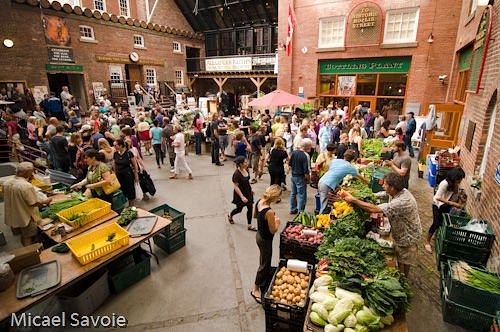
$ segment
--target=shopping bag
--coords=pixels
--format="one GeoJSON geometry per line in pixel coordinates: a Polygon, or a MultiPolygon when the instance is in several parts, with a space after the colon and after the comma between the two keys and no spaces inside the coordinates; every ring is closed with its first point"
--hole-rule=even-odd
{"type": "Polygon", "coordinates": [[[145,170],[140,173],[139,174],[139,183],[141,188],[143,192],[146,192],[154,196],[156,192],[156,189],[152,180],[149,174],[148,174],[145,170]]]}
{"type": "Polygon", "coordinates": [[[109,182],[102,185],[102,188],[105,193],[105,194],[109,195],[117,191],[121,186],[117,178],[115,173],[111,173],[109,182]]]}

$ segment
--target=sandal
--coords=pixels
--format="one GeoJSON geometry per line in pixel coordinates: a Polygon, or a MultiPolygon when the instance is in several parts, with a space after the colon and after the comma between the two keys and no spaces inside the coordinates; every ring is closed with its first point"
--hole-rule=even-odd
{"type": "Polygon", "coordinates": [[[251,289],[250,294],[253,298],[258,304],[262,304],[261,298],[256,296],[255,295],[251,289]]]}
{"type": "Polygon", "coordinates": [[[430,244],[425,244],[425,245],[424,247],[427,252],[432,254],[433,250],[432,252],[432,248],[430,244]]]}
{"type": "Polygon", "coordinates": [[[249,225],[248,228],[249,231],[252,231],[257,232],[257,228],[255,226],[249,225]]]}
{"type": "Polygon", "coordinates": [[[234,224],[234,221],[230,214],[228,214],[227,217],[227,219],[230,224],[234,224]]]}

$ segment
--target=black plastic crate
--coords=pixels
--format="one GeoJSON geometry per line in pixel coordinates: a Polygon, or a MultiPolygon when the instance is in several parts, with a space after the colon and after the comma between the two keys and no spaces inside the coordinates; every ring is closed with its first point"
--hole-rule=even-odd
{"type": "MultiPolygon", "coordinates": [[[[454,261],[448,261],[442,264],[442,272],[444,283],[447,289],[448,293],[447,295],[449,300],[461,305],[466,305],[466,306],[488,314],[495,315],[500,306],[500,294],[492,293],[486,291],[466,284],[453,278],[452,267],[456,262],[454,261]]],[[[489,272],[483,269],[472,267],[477,270],[496,276],[500,278],[500,276],[494,273],[489,272]]]]}
{"type": "Polygon", "coordinates": [[[186,240],[186,230],[184,229],[176,234],[169,237],[164,233],[159,233],[152,238],[155,244],[169,254],[173,253],[179,249],[185,246],[186,240]]]}
{"type": "Polygon", "coordinates": [[[280,259],[279,265],[275,272],[263,299],[262,303],[264,308],[266,319],[266,331],[301,331],[305,320],[309,297],[308,298],[309,291],[313,282],[314,274],[313,265],[309,264],[308,263],[309,286],[306,292],[305,302],[303,306],[283,304],[284,303],[278,303],[269,298],[277,273],[281,267],[286,266],[288,260],[280,259]]]}
{"type": "MultiPolygon", "coordinates": [[[[151,274],[151,266],[150,261],[151,255],[142,249],[138,248],[128,254],[133,256],[133,264],[129,264],[117,270],[110,268],[109,279],[111,288],[114,293],[119,293],[151,274]]],[[[129,257],[125,257],[119,259],[124,259],[128,262],[130,262],[129,257]]]]}
{"type": "MultiPolygon", "coordinates": [[[[285,230],[290,226],[301,225],[300,223],[293,222],[289,222],[280,234],[280,258],[287,259],[297,259],[302,260],[314,265],[318,262],[315,255],[320,245],[318,244],[311,244],[302,242],[289,238],[284,235],[285,230]]],[[[323,232],[318,229],[314,229],[320,232],[323,232]]]]}
{"type": "Polygon", "coordinates": [[[449,300],[447,295],[448,291],[444,284],[442,287],[442,313],[444,321],[473,331],[488,332],[491,330],[494,316],[454,302],[449,300]]]}
{"type": "Polygon", "coordinates": [[[170,238],[171,236],[183,231],[184,229],[185,213],[178,210],[172,207],[167,204],[164,204],[150,210],[149,212],[168,219],[172,219],[172,223],[168,225],[162,233],[166,235],[167,238],[170,238]]]}

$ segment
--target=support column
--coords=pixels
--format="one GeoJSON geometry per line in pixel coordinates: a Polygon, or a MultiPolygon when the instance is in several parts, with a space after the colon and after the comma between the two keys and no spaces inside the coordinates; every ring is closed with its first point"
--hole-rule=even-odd
{"type": "Polygon", "coordinates": [[[250,77],[250,79],[254,84],[257,88],[257,98],[258,98],[260,93],[260,89],[263,84],[267,79],[269,77],[264,77],[262,78],[258,77],[254,78],[250,77]]]}
{"type": "Polygon", "coordinates": [[[221,77],[219,78],[213,78],[214,82],[215,81],[219,88],[219,93],[222,93],[223,91],[223,86],[226,82],[228,80],[227,76],[226,78],[221,77]]]}

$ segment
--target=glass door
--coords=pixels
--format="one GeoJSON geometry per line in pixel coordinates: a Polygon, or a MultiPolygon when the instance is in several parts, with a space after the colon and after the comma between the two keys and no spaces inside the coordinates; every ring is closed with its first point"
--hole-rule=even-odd
{"type": "Polygon", "coordinates": [[[353,99],[353,103],[351,104],[350,111],[355,108],[358,104],[362,106],[363,114],[367,114],[368,108],[370,108],[375,111],[376,105],[376,98],[374,97],[356,97],[354,98],[353,99]]]}

